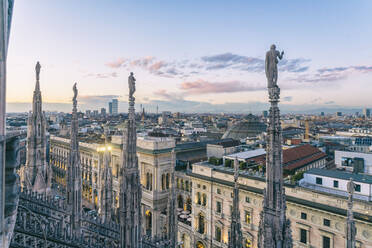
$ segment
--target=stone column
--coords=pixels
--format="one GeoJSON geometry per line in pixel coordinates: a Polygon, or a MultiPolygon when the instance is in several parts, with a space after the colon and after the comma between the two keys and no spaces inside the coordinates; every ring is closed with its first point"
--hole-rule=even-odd
{"type": "Polygon", "coordinates": [[[0,0],[0,247],[8,247],[9,241],[7,235],[7,231],[4,226],[5,222],[4,212],[5,208],[5,152],[6,140],[5,133],[6,127],[5,128],[6,115],[5,117],[6,111],[6,61],[8,45],[10,29],[10,23],[12,15],[13,5],[13,0],[0,0]]]}

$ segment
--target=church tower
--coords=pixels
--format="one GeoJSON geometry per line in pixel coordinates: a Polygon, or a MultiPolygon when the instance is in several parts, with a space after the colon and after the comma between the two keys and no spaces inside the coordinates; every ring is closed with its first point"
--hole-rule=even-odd
{"type": "Polygon", "coordinates": [[[101,184],[101,196],[100,213],[104,221],[107,222],[111,221],[112,217],[113,201],[113,194],[112,189],[113,185],[112,170],[110,165],[111,163],[111,148],[109,145],[108,134],[106,130],[105,135],[105,145],[103,159],[104,168],[103,169],[101,184]]]}
{"type": "Polygon", "coordinates": [[[39,193],[49,193],[51,185],[51,169],[47,160],[46,155],[47,151],[46,124],[45,114],[42,110],[42,99],[39,80],[41,67],[38,61],[35,68],[36,72],[36,83],[33,97],[32,112],[30,112],[28,119],[27,148],[27,158],[26,165],[24,169],[23,182],[25,187],[39,193]]]}
{"type": "Polygon", "coordinates": [[[128,78],[129,90],[129,99],[128,120],[123,132],[123,162],[120,171],[120,197],[119,201],[120,235],[120,248],[136,248],[141,247],[141,187],[139,174],[138,161],[136,150],[137,136],[136,134],[135,111],[134,107],[135,99],[133,95],[135,91],[135,79],[132,72],[128,78]]]}
{"type": "Polygon", "coordinates": [[[258,239],[258,248],[289,248],[293,247],[290,226],[290,222],[286,217],[286,205],[285,192],[283,180],[282,155],[282,133],[280,119],[280,113],[278,105],[280,97],[280,89],[277,85],[277,68],[278,58],[282,59],[283,54],[275,50],[275,45],[272,45],[271,50],[266,55],[266,75],[268,79],[269,100],[271,104],[268,123],[267,132],[266,165],[266,189],[264,189],[263,209],[260,215],[260,221],[258,239]]]}
{"type": "Polygon", "coordinates": [[[67,199],[68,205],[72,206],[72,213],[71,220],[73,232],[77,235],[80,234],[81,223],[82,205],[82,191],[81,193],[82,185],[81,169],[80,158],[79,146],[78,135],[78,128],[77,105],[77,97],[78,93],[77,88],[75,83],[73,87],[74,94],[73,101],[73,106],[71,124],[71,128],[70,149],[68,165],[67,178],[67,199]]]}
{"type": "Polygon", "coordinates": [[[242,235],[240,218],[239,203],[239,187],[238,183],[239,173],[239,163],[237,158],[235,158],[234,163],[234,183],[233,204],[231,220],[231,228],[229,240],[229,248],[242,247],[242,235]]]}

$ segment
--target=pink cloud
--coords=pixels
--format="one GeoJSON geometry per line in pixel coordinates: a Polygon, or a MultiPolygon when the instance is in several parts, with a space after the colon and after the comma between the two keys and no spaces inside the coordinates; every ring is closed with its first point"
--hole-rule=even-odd
{"type": "Polygon", "coordinates": [[[189,94],[193,95],[213,93],[228,93],[246,91],[254,91],[265,90],[265,87],[260,85],[248,85],[239,81],[216,82],[210,82],[203,80],[199,80],[191,82],[183,82],[179,88],[189,94]]]}
{"type": "Polygon", "coordinates": [[[123,66],[127,60],[123,58],[119,58],[119,59],[106,63],[105,65],[112,68],[118,68],[123,66]]]}

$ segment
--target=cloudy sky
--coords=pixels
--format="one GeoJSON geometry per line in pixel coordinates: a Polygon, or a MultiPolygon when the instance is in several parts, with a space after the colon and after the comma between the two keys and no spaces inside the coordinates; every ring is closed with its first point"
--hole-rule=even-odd
{"type": "Polygon", "coordinates": [[[282,108],[291,111],[327,108],[350,108],[372,107],[372,32],[371,1],[320,1],[256,1],[190,0],[186,1],[114,0],[17,0],[15,4],[8,58],[8,82],[7,91],[8,111],[27,111],[32,97],[35,78],[34,71],[36,60],[41,62],[41,88],[46,110],[69,111],[73,83],[78,82],[80,105],[81,110],[107,107],[107,102],[116,96],[121,102],[120,111],[126,111],[124,102],[127,98],[127,78],[130,71],[134,72],[137,79],[136,100],[150,111],[154,112],[159,104],[159,110],[212,112],[252,112],[261,111],[267,107],[266,79],[264,72],[264,55],[272,43],[285,52],[284,58],[279,65],[279,85],[282,89],[282,108]]]}

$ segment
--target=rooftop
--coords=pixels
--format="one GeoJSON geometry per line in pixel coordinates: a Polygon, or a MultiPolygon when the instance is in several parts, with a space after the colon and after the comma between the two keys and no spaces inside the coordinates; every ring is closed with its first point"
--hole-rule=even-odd
{"type": "Polygon", "coordinates": [[[354,182],[358,182],[363,183],[372,184],[372,176],[364,174],[357,174],[344,171],[330,170],[315,168],[313,168],[304,173],[309,174],[310,174],[328,177],[346,180],[350,180],[350,178],[352,178],[354,182]]]}
{"type": "Polygon", "coordinates": [[[237,158],[238,159],[248,159],[259,156],[266,154],[266,153],[265,149],[256,149],[254,150],[246,151],[232,154],[224,156],[226,158],[233,159],[237,158]]]}

